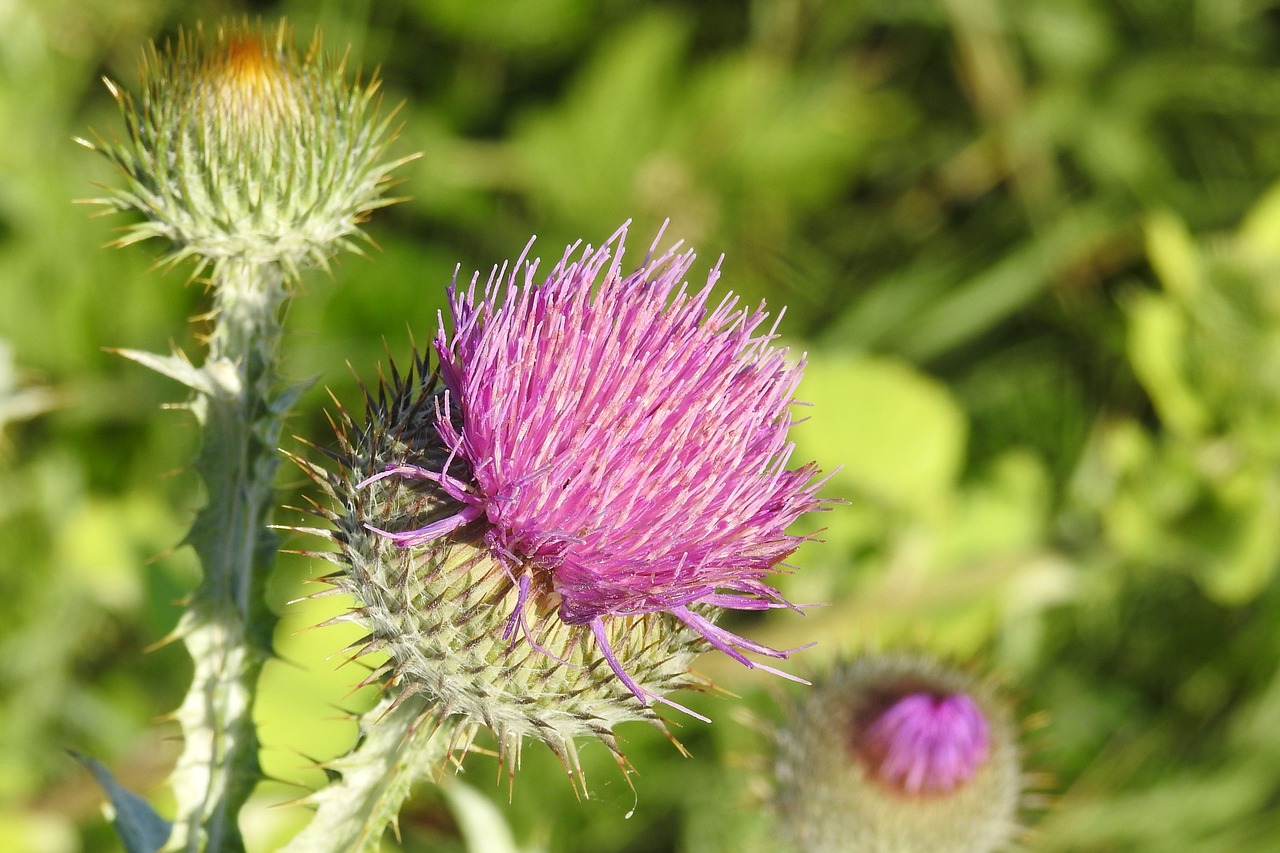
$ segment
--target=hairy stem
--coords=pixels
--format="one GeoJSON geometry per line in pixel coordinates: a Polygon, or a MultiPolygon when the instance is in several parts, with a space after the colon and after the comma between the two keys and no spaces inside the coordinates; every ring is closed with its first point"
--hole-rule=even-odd
{"type": "MultiPolygon", "coordinates": [[[[214,271],[215,319],[206,362],[186,380],[197,392],[192,408],[203,429],[201,451],[195,467],[205,482],[208,497],[187,538],[201,560],[204,574],[177,628],[195,664],[193,683],[177,714],[183,730],[184,750],[171,777],[178,806],[169,851],[238,851],[244,848],[236,816],[261,776],[253,709],[258,676],[271,651],[271,635],[277,618],[266,605],[264,592],[277,547],[276,537],[268,528],[274,500],[273,482],[278,467],[277,442],[283,417],[298,389],[277,390],[276,361],[281,332],[280,309],[286,295],[283,273],[277,265],[232,261],[219,263],[214,271]]],[[[177,365],[165,371],[182,379],[177,365]]]]}
{"type": "Polygon", "coordinates": [[[449,756],[455,724],[432,714],[424,697],[414,696],[399,701],[393,696],[385,696],[380,703],[361,718],[361,742],[350,752],[327,767],[340,778],[311,797],[317,809],[310,823],[279,853],[361,853],[378,850],[384,830],[394,822],[415,781],[440,769],[449,756]]]}

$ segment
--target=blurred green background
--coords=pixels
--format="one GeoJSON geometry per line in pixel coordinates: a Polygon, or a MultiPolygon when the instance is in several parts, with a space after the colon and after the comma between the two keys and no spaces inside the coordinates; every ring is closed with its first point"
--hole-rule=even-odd
{"type": "MultiPolygon", "coordinates": [[[[700,249],[699,275],[724,252],[724,286],[787,311],[780,331],[810,361],[802,396],[815,405],[794,433],[800,456],[836,470],[825,494],[847,500],[816,520],[825,542],[804,546],[781,585],[791,598],[830,607],[733,620],[751,638],[784,647],[818,641],[788,668],[816,679],[836,659],[872,647],[926,649],[998,676],[1028,724],[1030,851],[1280,851],[1280,844],[1280,247],[1280,4],[1263,0],[669,0],[234,2],[155,0],[0,0],[0,702],[0,850],[52,853],[117,849],[96,787],[64,750],[90,752],[162,805],[174,727],[160,718],[178,705],[191,670],[180,645],[162,645],[198,570],[179,542],[201,497],[190,466],[196,434],[176,386],[108,352],[109,347],[200,350],[202,286],[150,268],[162,246],[102,249],[122,222],[70,203],[115,180],[109,163],[73,144],[70,137],[121,129],[102,74],[133,88],[146,41],[231,15],[289,16],[304,42],[315,27],[366,70],[380,66],[388,102],[406,101],[397,153],[426,153],[401,172],[410,201],[377,214],[368,230],[382,249],[309,278],[288,317],[287,374],[320,380],[291,425],[296,435],[325,440],[325,388],[358,409],[357,381],[429,337],[455,264],[466,275],[518,254],[532,233],[549,260],[575,239],[599,243],[628,217],[637,254],[661,225],[700,249]]],[[[558,851],[768,851],[768,733],[792,687],[708,655],[702,668],[740,698],[682,697],[716,722],[676,721],[690,760],[642,724],[623,729],[635,794],[598,745],[583,749],[592,797],[577,802],[554,757],[532,745],[510,793],[492,756],[468,758],[466,779],[502,810],[520,843],[558,851]]],[[[312,764],[349,746],[357,667],[336,668],[348,636],[338,628],[298,633],[343,604],[293,603],[318,567],[285,555],[273,585],[281,660],[267,667],[260,702],[265,767],[274,777],[242,819],[255,850],[270,850],[306,817],[286,803],[323,778],[312,764]]],[[[438,793],[427,789],[404,812],[399,850],[462,850],[456,822],[438,793]]],[[[299,505],[309,492],[303,476],[286,471],[280,503],[299,505]]]]}

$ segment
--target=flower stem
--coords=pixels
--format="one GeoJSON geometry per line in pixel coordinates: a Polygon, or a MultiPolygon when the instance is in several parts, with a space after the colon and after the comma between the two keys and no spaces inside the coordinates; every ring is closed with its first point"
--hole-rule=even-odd
{"type": "Polygon", "coordinates": [[[177,629],[194,661],[193,685],[177,713],[184,734],[184,749],[171,776],[178,808],[168,850],[244,850],[236,816],[261,776],[253,711],[258,676],[271,651],[271,637],[276,620],[263,595],[278,543],[269,525],[274,493],[273,483],[279,462],[277,448],[283,416],[297,396],[298,388],[277,389],[276,361],[281,332],[280,309],[287,296],[283,272],[278,265],[235,260],[217,263],[214,272],[214,323],[205,364],[196,370],[175,357],[159,369],[184,381],[198,392],[191,407],[203,429],[201,451],[195,466],[207,488],[207,499],[186,539],[199,555],[204,574],[177,629]]]}
{"type": "Polygon", "coordinates": [[[389,694],[361,718],[361,740],[354,750],[326,767],[341,779],[316,792],[310,799],[318,807],[311,821],[280,853],[362,853],[378,849],[384,830],[393,823],[414,782],[442,766],[450,753],[455,723],[431,713],[426,699],[420,695],[401,699],[389,694]]]}

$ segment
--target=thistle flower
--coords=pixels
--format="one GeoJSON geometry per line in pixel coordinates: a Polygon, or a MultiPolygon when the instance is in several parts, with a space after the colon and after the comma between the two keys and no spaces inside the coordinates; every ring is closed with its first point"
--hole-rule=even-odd
{"type": "Polygon", "coordinates": [[[1016,816],[1023,786],[1013,725],[1009,714],[986,687],[966,675],[924,658],[907,656],[867,656],[839,668],[796,709],[778,739],[777,777],[778,800],[785,826],[799,849],[809,853],[860,851],[907,853],[944,850],[960,853],[990,853],[1007,844],[1018,828],[1016,816]]]}
{"type": "Polygon", "coordinates": [[[662,726],[649,705],[679,688],[699,685],[688,668],[694,655],[712,646],[753,667],[747,652],[778,658],[787,656],[714,624],[719,611],[790,606],[765,579],[802,541],[786,529],[801,514],[818,506],[813,465],[788,470],[790,407],[802,367],[776,346],[763,310],[745,311],[731,295],[710,307],[718,267],[703,288],[691,293],[681,282],[695,256],[672,250],[627,275],[622,270],[624,226],[599,250],[571,248],[540,285],[535,261],[496,270],[484,287],[450,288],[453,333],[438,332],[439,379],[421,358],[407,377],[395,371],[377,394],[370,394],[364,427],[343,416],[337,474],[315,471],[336,501],[331,516],[342,571],[329,580],[361,602],[346,618],[371,629],[363,649],[385,651],[389,663],[377,675],[407,692],[430,694],[440,714],[458,714],[493,729],[506,748],[517,748],[523,734],[544,740],[566,759],[577,734],[594,734],[616,749],[610,730],[619,721],[641,718],[662,726]]]}
{"type": "Polygon", "coordinates": [[[78,141],[115,161],[129,178],[127,186],[95,201],[119,210],[134,210],[146,217],[120,241],[121,246],[158,235],[173,242],[172,262],[195,256],[201,265],[232,259],[253,264],[278,263],[294,278],[301,266],[324,265],[338,249],[358,249],[359,227],[370,211],[395,201],[384,197],[388,173],[406,160],[387,162],[382,158],[392,133],[390,116],[380,116],[379,81],[347,83],[345,62],[323,54],[318,34],[303,57],[294,50],[292,30],[282,21],[273,33],[259,33],[246,23],[219,27],[211,45],[200,27],[146,53],[141,66],[142,89],[138,101],[110,80],[106,81],[126,120],[126,140],[78,141]]]}

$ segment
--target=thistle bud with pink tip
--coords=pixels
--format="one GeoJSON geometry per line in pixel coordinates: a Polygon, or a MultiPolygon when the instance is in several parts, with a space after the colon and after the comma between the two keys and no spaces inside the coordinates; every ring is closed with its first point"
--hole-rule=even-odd
{"type": "Polygon", "coordinates": [[[988,687],[966,674],[919,656],[868,655],[838,668],[796,708],[779,734],[776,765],[777,801],[786,832],[803,853],[991,853],[1004,848],[1018,831],[1017,813],[1024,788],[1012,717],[988,687]]]}

